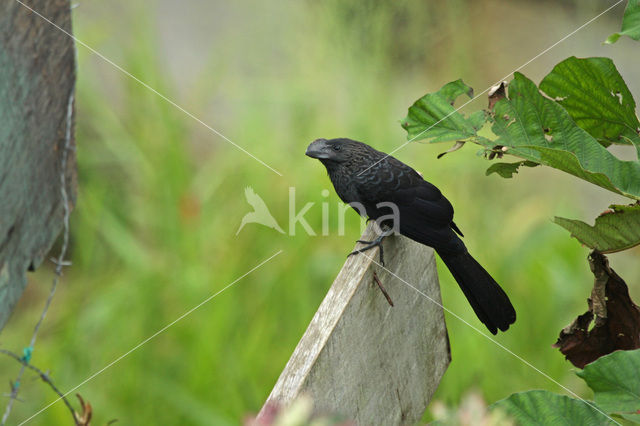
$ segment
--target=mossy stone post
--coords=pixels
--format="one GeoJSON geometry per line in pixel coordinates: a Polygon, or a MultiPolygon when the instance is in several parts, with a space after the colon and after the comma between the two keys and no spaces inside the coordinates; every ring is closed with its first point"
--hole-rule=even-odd
{"type": "MultiPolygon", "coordinates": [[[[61,173],[65,173],[71,207],[75,203],[76,175],[75,145],[72,128],[69,142],[66,136],[68,127],[73,125],[73,116],[68,113],[75,83],[75,55],[73,39],[26,7],[13,0],[0,1],[0,329],[4,326],[26,285],[26,272],[39,266],[63,227],[63,210],[61,192],[61,173]],[[66,169],[62,170],[61,159],[65,146],[69,146],[66,169]]],[[[66,0],[35,0],[24,3],[71,34],[71,17],[70,2],[66,0]]]]}

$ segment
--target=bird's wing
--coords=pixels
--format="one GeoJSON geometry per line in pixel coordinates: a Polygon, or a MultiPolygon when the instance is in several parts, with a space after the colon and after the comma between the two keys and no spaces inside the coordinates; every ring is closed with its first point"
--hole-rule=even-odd
{"type": "Polygon", "coordinates": [[[375,208],[381,201],[392,202],[398,208],[400,217],[399,221],[400,233],[419,242],[444,251],[450,250],[456,252],[464,248],[463,244],[455,235],[452,228],[454,210],[449,201],[445,198],[437,187],[426,181],[414,170],[409,166],[388,155],[365,172],[354,177],[359,197],[367,209],[367,213],[375,218],[391,213],[388,209],[383,210],[375,208]]]}
{"type": "Polygon", "coordinates": [[[396,190],[390,192],[382,197],[394,203],[399,211],[400,220],[399,225],[400,233],[419,242],[445,252],[449,251],[456,252],[463,249],[462,243],[455,235],[452,228],[454,211],[452,205],[442,194],[438,188],[421,178],[417,180],[412,178],[403,181],[396,190]]]}
{"type": "Polygon", "coordinates": [[[407,165],[390,156],[386,156],[369,166],[363,171],[354,174],[352,178],[359,193],[361,200],[365,202],[373,202],[379,200],[384,200],[389,201],[391,194],[400,189],[413,187],[418,185],[424,181],[420,175],[407,165]]]}
{"type": "Polygon", "coordinates": [[[406,188],[396,191],[392,201],[398,206],[400,219],[399,227],[400,233],[414,240],[432,247],[439,251],[456,253],[464,249],[464,243],[455,235],[452,227],[453,209],[450,203],[440,192],[436,187],[425,181],[417,187],[406,188]]]}
{"type": "Polygon", "coordinates": [[[407,165],[392,157],[387,157],[371,168],[371,173],[364,173],[355,177],[360,198],[365,204],[374,205],[382,201],[394,202],[402,212],[408,216],[415,217],[425,224],[437,227],[449,227],[453,219],[453,207],[436,186],[424,180],[417,172],[407,165]]]}
{"type": "Polygon", "coordinates": [[[419,218],[426,224],[434,226],[450,227],[453,218],[454,210],[450,203],[435,186],[423,180],[417,185],[399,189],[395,191],[391,194],[391,200],[399,206],[402,213],[419,218]]]}

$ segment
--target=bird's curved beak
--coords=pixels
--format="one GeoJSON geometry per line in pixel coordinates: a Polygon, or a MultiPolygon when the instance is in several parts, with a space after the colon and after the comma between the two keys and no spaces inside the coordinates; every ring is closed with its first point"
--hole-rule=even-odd
{"type": "Polygon", "coordinates": [[[330,158],[329,152],[326,139],[317,139],[311,143],[307,148],[305,154],[306,155],[312,158],[319,159],[326,159],[330,158]]]}

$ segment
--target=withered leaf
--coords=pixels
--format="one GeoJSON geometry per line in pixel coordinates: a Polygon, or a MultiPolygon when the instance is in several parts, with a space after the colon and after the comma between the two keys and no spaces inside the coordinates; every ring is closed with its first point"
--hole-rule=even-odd
{"type": "Polygon", "coordinates": [[[506,97],[506,88],[509,82],[503,81],[498,84],[491,87],[488,92],[488,101],[489,99],[488,108],[491,112],[495,104],[500,100],[506,97]]]}
{"type": "Polygon", "coordinates": [[[640,308],[631,300],[626,283],[609,266],[607,258],[596,250],[589,255],[589,263],[595,278],[591,296],[588,300],[589,310],[579,316],[569,325],[561,331],[558,340],[553,346],[559,349],[571,363],[577,367],[581,368],[599,358],[616,350],[630,350],[640,348],[640,308]]]}
{"type": "Polygon", "coordinates": [[[466,142],[462,141],[458,140],[460,141],[456,141],[453,147],[444,152],[439,154],[437,157],[437,159],[439,159],[448,153],[453,152],[463,147],[465,143],[466,142]]]}
{"type": "Polygon", "coordinates": [[[89,402],[84,400],[80,394],[76,394],[77,397],[80,403],[81,409],[81,413],[75,412],[76,420],[76,424],[80,426],[89,426],[91,421],[92,415],[92,407],[89,402]]]}

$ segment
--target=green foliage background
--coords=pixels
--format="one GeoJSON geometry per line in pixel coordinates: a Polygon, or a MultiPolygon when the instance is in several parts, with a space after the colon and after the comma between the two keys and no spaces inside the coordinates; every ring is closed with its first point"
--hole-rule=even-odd
{"type": "MultiPolygon", "coordinates": [[[[247,225],[237,237],[235,232],[248,208],[243,189],[251,185],[286,230],[289,186],[295,186],[297,206],[317,202],[306,217],[319,234],[322,222],[320,202],[329,202],[333,214],[339,201],[332,191],[327,199],[320,192],[330,185],[323,168],[302,154],[313,138],[349,136],[389,152],[406,140],[398,122],[419,94],[433,92],[457,75],[479,92],[602,10],[599,2],[566,3],[480,2],[457,1],[431,5],[418,1],[344,3],[336,0],[319,4],[308,2],[246,2],[205,5],[199,2],[86,2],[75,9],[75,35],[278,170],[281,178],[80,46],[77,115],[79,202],[72,216],[72,267],[68,268],[34,352],[32,363],[50,371],[62,390],[71,388],[281,248],[284,253],[77,390],[92,403],[98,425],[116,417],[124,424],[236,424],[241,417],[259,409],[358,235],[359,221],[348,215],[346,236],[336,236],[337,223],[332,215],[331,235],[310,237],[299,227],[293,237],[256,225],[247,225]]],[[[518,312],[518,322],[497,340],[566,386],[588,398],[591,394],[552,345],[560,329],[585,309],[592,282],[584,248],[550,220],[555,215],[589,220],[613,202],[626,201],[547,167],[523,168],[516,181],[483,174],[489,164],[478,160],[470,147],[435,160],[442,147],[414,143],[395,154],[441,188],[456,207],[456,219],[472,252],[508,291],[518,312]]],[[[455,405],[468,389],[479,389],[489,402],[518,391],[538,388],[561,392],[555,385],[451,316],[447,317],[453,360],[435,397],[455,405]]],[[[599,43],[620,26],[621,7],[522,70],[537,82],[561,59],[570,56],[611,56],[636,98],[640,100],[638,69],[628,52],[636,46],[622,37],[613,49],[599,43]]],[[[44,267],[32,276],[27,290],[1,337],[2,346],[19,351],[26,343],[49,288],[52,271],[44,267]]],[[[24,402],[15,406],[13,418],[21,421],[53,399],[53,394],[35,379],[25,379],[20,389],[24,402]]],[[[609,256],[612,267],[628,281],[633,298],[640,299],[638,248],[609,256]]],[[[445,306],[481,327],[449,273],[439,264],[445,306]]],[[[57,424],[69,421],[63,404],[57,404],[34,420],[34,424],[57,424]]],[[[17,374],[18,365],[7,359],[0,361],[0,375],[5,384],[17,374]]],[[[391,293],[410,290],[397,283],[386,286],[391,293]]],[[[634,152],[617,147],[616,155],[629,156],[634,152]]]]}

